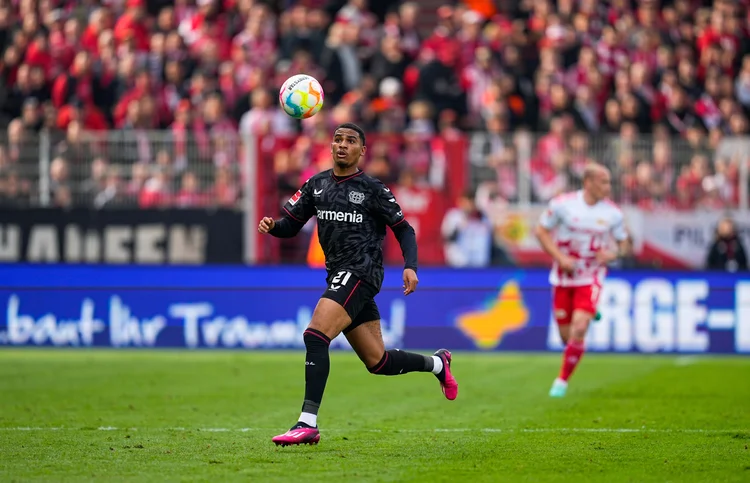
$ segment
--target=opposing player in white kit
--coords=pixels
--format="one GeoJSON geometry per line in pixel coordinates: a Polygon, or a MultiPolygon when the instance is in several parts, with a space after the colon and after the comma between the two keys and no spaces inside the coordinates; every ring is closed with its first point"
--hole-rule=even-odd
{"type": "Polygon", "coordinates": [[[608,264],[625,254],[628,249],[628,235],[621,210],[612,202],[608,200],[611,190],[611,177],[608,168],[593,163],[586,168],[583,177],[583,189],[553,198],[542,215],[536,228],[536,235],[542,247],[554,260],[549,279],[553,289],[553,310],[562,340],[566,344],[561,369],[550,390],[550,397],[563,397],[567,390],[568,380],[584,353],[584,339],[590,322],[597,312],[597,303],[606,273],[608,264]],[[618,251],[609,250],[612,238],[617,241],[618,251]]]}

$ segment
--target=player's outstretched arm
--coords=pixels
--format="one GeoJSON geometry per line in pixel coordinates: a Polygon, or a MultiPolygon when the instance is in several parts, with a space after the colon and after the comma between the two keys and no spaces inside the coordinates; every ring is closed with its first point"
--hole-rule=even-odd
{"type": "Polygon", "coordinates": [[[267,234],[274,228],[275,224],[275,220],[270,217],[264,217],[259,223],[258,231],[262,234],[267,234]]]}
{"type": "Polygon", "coordinates": [[[258,231],[263,234],[268,234],[280,238],[290,238],[296,236],[299,231],[300,231],[305,224],[288,217],[284,217],[278,220],[275,220],[270,217],[264,217],[259,224],[258,231]]]}
{"type": "Polygon", "coordinates": [[[279,219],[275,219],[268,217],[264,217],[259,224],[259,232],[281,238],[290,238],[296,236],[315,212],[315,208],[313,198],[310,187],[310,179],[285,203],[283,208],[284,216],[279,219]]]}

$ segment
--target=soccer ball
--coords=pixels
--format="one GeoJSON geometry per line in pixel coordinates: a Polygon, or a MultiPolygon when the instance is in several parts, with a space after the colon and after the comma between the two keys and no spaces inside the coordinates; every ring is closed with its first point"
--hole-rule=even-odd
{"type": "Polygon", "coordinates": [[[280,105],[285,112],[290,116],[297,119],[305,119],[313,116],[321,110],[324,100],[324,92],[319,82],[311,76],[303,74],[299,74],[291,77],[284,82],[279,93],[279,99],[280,105]]]}

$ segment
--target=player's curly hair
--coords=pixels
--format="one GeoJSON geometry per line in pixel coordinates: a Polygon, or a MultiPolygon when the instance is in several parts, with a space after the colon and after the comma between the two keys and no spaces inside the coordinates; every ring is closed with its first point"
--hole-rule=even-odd
{"type": "Polygon", "coordinates": [[[342,124],[338,125],[334,131],[334,132],[342,128],[351,129],[358,133],[362,144],[364,147],[366,144],[366,139],[365,134],[362,128],[355,124],[347,122],[342,124]]]}

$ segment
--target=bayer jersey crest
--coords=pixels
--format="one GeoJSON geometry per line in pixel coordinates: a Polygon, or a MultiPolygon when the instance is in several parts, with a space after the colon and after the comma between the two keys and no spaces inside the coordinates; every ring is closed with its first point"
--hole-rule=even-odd
{"type": "Polygon", "coordinates": [[[352,192],[349,192],[349,200],[351,203],[358,204],[362,204],[366,196],[362,193],[354,191],[350,191],[352,192]]]}

